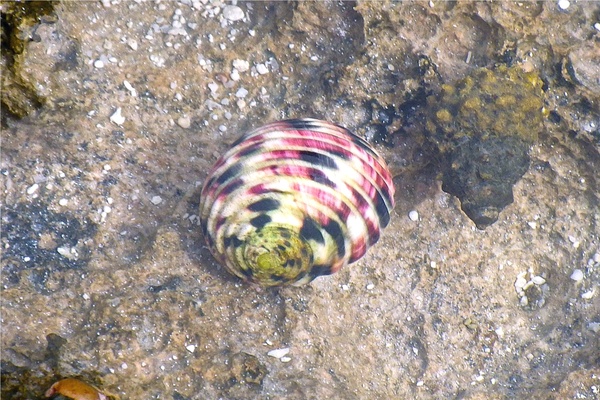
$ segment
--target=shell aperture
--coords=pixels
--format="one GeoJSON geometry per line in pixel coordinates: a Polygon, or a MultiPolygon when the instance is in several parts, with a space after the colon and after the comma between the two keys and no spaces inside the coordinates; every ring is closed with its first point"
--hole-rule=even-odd
{"type": "Polygon", "coordinates": [[[344,128],[325,121],[310,119],[295,119],[271,123],[242,135],[216,163],[206,180],[201,193],[200,213],[201,225],[208,246],[215,259],[230,272],[242,279],[266,286],[290,284],[298,286],[312,281],[315,277],[336,272],[342,267],[361,258],[368,248],[378,241],[381,229],[388,225],[393,205],[394,186],[385,162],[365,141],[344,128]]]}

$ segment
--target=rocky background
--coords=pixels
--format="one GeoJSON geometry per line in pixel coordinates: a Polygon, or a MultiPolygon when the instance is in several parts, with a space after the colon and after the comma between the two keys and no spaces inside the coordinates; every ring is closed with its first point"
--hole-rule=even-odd
{"type": "MultiPolygon", "coordinates": [[[[259,2],[106,0],[101,2],[2,2],[2,151],[0,183],[2,190],[2,383],[2,399],[38,399],[58,378],[75,377],[92,384],[116,399],[321,399],[462,398],[598,399],[600,394],[600,3],[579,1],[513,2],[259,2]],[[334,121],[369,139],[387,159],[396,176],[397,204],[391,223],[376,246],[360,262],[302,288],[259,289],[240,283],[217,266],[203,244],[197,217],[200,188],[214,160],[244,131],[279,118],[314,117],[334,121]],[[459,199],[441,190],[447,151],[431,133],[432,107],[449,87],[505,67],[516,68],[540,78],[543,122],[532,127],[527,173],[513,186],[514,202],[499,213],[497,221],[481,230],[462,212],[459,199]]],[[[479,115],[500,121],[508,115],[482,106],[479,115]]]]}

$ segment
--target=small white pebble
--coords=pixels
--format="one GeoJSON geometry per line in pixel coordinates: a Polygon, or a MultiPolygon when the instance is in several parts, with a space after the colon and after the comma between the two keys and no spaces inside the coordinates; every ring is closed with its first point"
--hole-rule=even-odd
{"type": "Polygon", "coordinates": [[[600,22],[596,22],[594,25],[594,28],[598,31],[600,31],[600,22]]]}
{"type": "Polygon", "coordinates": [[[105,171],[107,171],[111,170],[111,166],[109,164],[105,164],[103,167],[104,172],[105,171]]]}
{"type": "Polygon", "coordinates": [[[425,383],[421,380],[420,380],[416,382],[416,386],[418,387],[422,387],[424,384],[425,383]]]}
{"type": "Polygon", "coordinates": [[[93,64],[95,68],[100,69],[104,68],[104,62],[101,60],[99,59],[93,62],[95,63],[93,64]]]}
{"type": "Polygon", "coordinates": [[[225,132],[227,131],[227,127],[224,125],[220,125],[218,128],[220,132],[225,132]]]}
{"type": "Polygon", "coordinates": [[[579,248],[580,244],[580,241],[576,238],[573,236],[569,235],[569,237],[568,237],[572,244],[572,245],[575,249],[579,248]]]}
{"type": "Polygon", "coordinates": [[[371,290],[376,286],[372,283],[370,283],[366,285],[366,289],[369,290],[371,290]]]}
{"type": "Polygon", "coordinates": [[[574,280],[574,281],[578,282],[582,280],[584,276],[583,271],[582,271],[579,269],[574,269],[570,277],[570,279],[574,280]]]}
{"type": "Polygon", "coordinates": [[[121,369],[127,369],[128,367],[129,366],[125,363],[122,363],[121,365],[121,369]]]}
{"type": "Polygon", "coordinates": [[[342,284],[341,287],[341,289],[345,291],[348,290],[349,290],[349,285],[345,284],[342,284]]]}
{"type": "Polygon", "coordinates": [[[290,350],[289,348],[282,348],[280,349],[275,349],[268,352],[267,355],[275,358],[280,359],[288,354],[290,350]]]}
{"type": "Polygon", "coordinates": [[[131,39],[127,41],[128,46],[134,51],[138,49],[138,45],[137,41],[131,39]]]}
{"type": "Polygon", "coordinates": [[[151,198],[151,202],[155,205],[158,205],[163,201],[161,197],[157,195],[151,198]]]}
{"type": "Polygon", "coordinates": [[[523,277],[519,276],[521,277],[518,277],[514,284],[514,285],[518,292],[519,290],[524,288],[527,283],[527,280],[523,277]]]}
{"type": "Polygon", "coordinates": [[[247,96],[248,92],[249,91],[244,88],[242,88],[244,87],[240,88],[236,91],[235,96],[239,98],[245,98],[247,96]]]}
{"type": "Polygon", "coordinates": [[[431,261],[430,263],[430,267],[433,269],[436,269],[437,267],[437,263],[435,261],[431,261]]]}
{"type": "Polygon", "coordinates": [[[582,299],[588,300],[592,298],[594,296],[595,292],[595,290],[593,289],[586,292],[581,295],[582,299]]]}
{"type": "Polygon", "coordinates": [[[419,217],[419,215],[417,211],[415,210],[413,210],[409,212],[408,216],[410,220],[414,222],[418,221],[419,217]]]}
{"type": "Polygon", "coordinates": [[[64,198],[63,198],[59,200],[59,205],[62,206],[66,206],[68,204],[68,200],[64,198]]]}
{"type": "Polygon", "coordinates": [[[593,332],[598,333],[600,332],[600,323],[596,322],[590,322],[588,325],[588,329],[592,330],[593,332]]]}
{"type": "Polygon", "coordinates": [[[539,276],[535,276],[530,280],[536,285],[543,285],[546,281],[543,277],[539,276]]]}
{"type": "Polygon", "coordinates": [[[235,59],[232,63],[233,67],[240,72],[244,72],[248,70],[250,67],[250,65],[248,61],[239,59],[235,59]]]}
{"type": "Polygon", "coordinates": [[[268,73],[269,71],[266,65],[261,63],[256,65],[256,70],[259,74],[263,75],[268,73]]]}
{"type": "Polygon", "coordinates": [[[596,252],[593,256],[592,259],[595,263],[600,263],[600,252],[596,252]]]}
{"type": "Polygon", "coordinates": [[[532,222],[528,222],[528,224],[530,227],[530,228],[535,230],[536,228],[537,230],[537,223],[534,221],[530,221],[532,222]]]}
{"type": "Polygon", "coordinates": [[[186,116],[183,116],[178,118],[177,123],[181,128],[188,129],[191,125],[191,120],[190,118],[186,116]]]}
{"type": "Polygon", "coordinates": [[[280,361],[284,363],[290,362],[291,361],[291,357],[285,356],[284,356],[280,358],[280,361]]]}
{"type": "Polygon", "coordinates": [[[212,82],[207,85],[211,92],[211,93],[215,93],[217,92],[219,87],[217,83],[213,82],[212,82]]]}
{"type": "Polygon", "coordinates": [[[196,348],[196,346],[192,344],[191,345],[187,345],[186,348],[190,353],[194,353],[194,352],[196,348]]]}
{"type": "Polygon", "coordinates": [[[35,184],[34,184],[28,188],[27,189],[26,191],[28,195],[32,195],[33,194],[38,190],[39,186],[36,182],[35,184]]]}
{"type": "Polygon", "coordinates": [[[244,18],[244,14],[243,10],[239,7],[234,5],[228,5],[223,8],[223,12],[222,14],[224,18],[230,21],[238,21],[243,19],[244,18]]]}
{"type": "Polygon", "coordinates": [[[565,10],[569,8],[570,6],[570,1],[568,0],[559,0],[558,2],[558,6],[561,10],[565,10]]]}
{"type": "Polygon", "coordinates": [[[123,84],[128,91],[135,91],[135,90],[129,81],[125,80],[124,79],[123,84]]]}
{"type": "Polygon", "coordinates": [[[121,113],[122,109],[119,107],[110,117],[110,121],[116,124],[117,125],[121,125],[125,122],[125,118],[121,113]]]}

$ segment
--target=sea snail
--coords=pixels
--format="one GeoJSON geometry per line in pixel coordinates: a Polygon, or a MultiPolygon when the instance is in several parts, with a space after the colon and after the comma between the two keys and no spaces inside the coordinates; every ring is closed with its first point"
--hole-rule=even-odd
{"type": "Polygon", "coordinates": [[[45,397],[49,398],[59,395],[70,398],[74,400],[108,400],[107,396],[94,387],[80,380],[73,378],[68,378],[55,382],[45,393],[45,397]]]}
{"type": "Polygon", "coordinates": [[[312,119],[294,119],[271,123],[249,132],[236,141],[216,163],[206,180],[201,193],[200,212],[201,225],[207,245],[216,260],[234,275],[244,280],[265,286],[290,285],[298,286],[308,283],[318,276],[331,274],[362,257],[368,248],[378,241],[381,229],[388,225],[394,204],[394,188],[391,175],[383,158],[372,149],[367,142],[344,128],[328,122],[312,119]]]}

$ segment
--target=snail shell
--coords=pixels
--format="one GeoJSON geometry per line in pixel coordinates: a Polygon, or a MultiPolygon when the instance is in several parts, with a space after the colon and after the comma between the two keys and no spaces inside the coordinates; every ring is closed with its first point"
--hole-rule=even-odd
{"type": "Polygon", "coordinates": [[[57,395],[61,395],[76,400],[106,400],[109,398],[104,394],[102,393],[94,387],[80,380],[73,378],[67,378],[54,383],[45,393],[45,398],[53,397],[57,395]]]}
{"type": "Polygon", "coordinates": [[[317,276],[331,274],[362,257],[368,248],[378,241],[381,229],[388,225],[393,205],[394,186],[385,162],[365,141],[344,128],[325,121],[310,119],[295,119],[271,123],[243,135],[216,163],[206,180],[201,193],[200,215],[202,230],[208,246],[215,259],[230,272],[244,280],[267,286],[290,284],[297,286],[310,282],[317,276]]]}

